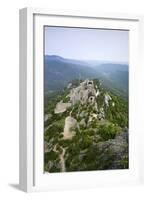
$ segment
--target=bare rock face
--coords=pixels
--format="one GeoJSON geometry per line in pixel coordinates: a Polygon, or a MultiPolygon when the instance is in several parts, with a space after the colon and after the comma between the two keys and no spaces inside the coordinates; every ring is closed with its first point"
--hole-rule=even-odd
{"type": "Polygon", "coordinates": [[[109,101],[113,100],[112,99],[109,94],[106,93],[105,96],[105,102],[106,106],[109,106],[109,101]]]}
{"type": "Polygon", "coordinates": [[[58,103],[57,104],[55,110],[54,109],[55,114],[62,113],[66,111],[68,107],[69,108],[71,105],[71,103],[64,103],[61,101],[58,103]]]}
{"type": "Polygon", "coordinates": [[[100,95],[100,91],[98,90],[97,89],[96,96],[96,97],[100,95]]]}
{"type": "Polygon", "coordinates": [[[93,81],[85,80],[84,82],[80,83],[81,84],[77,87],[72,89],[69,96],[70,96],[70,100],[72,103],[72,105],[75,105],[77,103],[81,103],[83,104],[87,102],[88,101],[93,102],[94,100],[95,95],[96,97],[96,90],[95,90],[93,81]],[[92,96],[91,97],[91,98],[88,97],[92,96]]]}
{"type": "Polygon", "coordinates": [[[100,108],[98,114],[98,118],[100,119],[104,119],[105,117],[104,109],[102,108],[100,108]]]}
{"type": "Polygon", "coordinates": [[[98,145],[99,150],[103,152],[105,155],[105,152],[112,152],[106,156],[108,159],[110,155],[110,159],[113,160],[113,161],[110,167],[108,168],[113,169],[121,168],[119,167],[122,165],[122,161],[126,156],[127,158],[128,152],[128,131],[123,131],[125,132],[122,132],[117,136],[113,139],[109,139],[109,140],[104,142],[100,142],[98,145]]]}
{"type": "Polygon", "coordinates": [[[66,117],[65,121],[64,132],[63,133],[64,139],[70,139],[75,135],[75,131],[74,130],[77,126],[77,120],[70,116],[69,116],[67,117],[66,117]]]}
{"type": "Polygon", "coordinates": [[[92,104],[95,103],[95,96],[90,96],[88,100],[88,102],[92,104]]]}
{"type": "Polygon", "coordinates": [[[69,83],[67,87],[68,89],[71,88],[72,84],[73,83],[69,83]]]}

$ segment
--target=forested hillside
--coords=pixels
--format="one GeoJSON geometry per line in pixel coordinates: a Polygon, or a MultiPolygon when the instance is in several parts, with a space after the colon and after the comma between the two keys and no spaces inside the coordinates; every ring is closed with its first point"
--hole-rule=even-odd
{"type": "Polygon", "coordinates": [[[45,163],[44,168],[45,172],[64,172],[79,171],[96,170],[119,169],[124,169],[128,168],[128,101],[119,95],[118,95],[101,81],[97,79],[87,79],[79,80],[75,80],[68,82],[64,88],[60,92],[57,90],[53,91],[46,100],[44,112],[44,139],[45,137],[44,149],[45,153],[44,158],[45,163]]]}

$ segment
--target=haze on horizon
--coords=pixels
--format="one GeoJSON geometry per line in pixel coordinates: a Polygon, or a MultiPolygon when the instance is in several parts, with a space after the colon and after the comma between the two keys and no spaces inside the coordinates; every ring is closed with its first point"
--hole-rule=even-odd
{"type": "Polygon", "coordinates": [[[45,26],[44,29],[44,36],[45,34],[44,43],[44,48],[45,55],[57,55],[66,58],[70,59],[83,60],[89,60],[108,61],[124,63],[128,63],[129,61],[129,32],[124,30],[97,29],[79,28],[59,27],[55,27],[45,26]]]}

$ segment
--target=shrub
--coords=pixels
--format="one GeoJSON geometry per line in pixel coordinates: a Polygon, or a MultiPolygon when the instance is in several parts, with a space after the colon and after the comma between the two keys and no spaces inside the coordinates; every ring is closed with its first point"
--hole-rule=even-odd
{"type": "Polygon", "coordinates": [[[119,130],[119,129],[116,125],[112,124],[103,124],[105,125],[100,125],[98,128],[97,132],[104,140],[113,139],[114,139],[119,130]]]}

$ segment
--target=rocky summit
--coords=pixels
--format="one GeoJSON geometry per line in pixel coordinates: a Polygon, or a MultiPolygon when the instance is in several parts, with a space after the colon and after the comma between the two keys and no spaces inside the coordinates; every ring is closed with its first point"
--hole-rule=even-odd
{"type": "Polygon", "coordinates": [[[57,92],[48,98],[47,104],[45,108],[44,126],[45,152],[44,161],[45,165],[44,170],[47,172],[65,172],[95,170],[118,169],[124,169],[128,168],[128,103],[125,99],[106,88],[103,85],[99,80],[95,79],[91,80],[87,79],[85,80],[75,80],[67,84],[67,85],[62,92],[57,92]]]}

